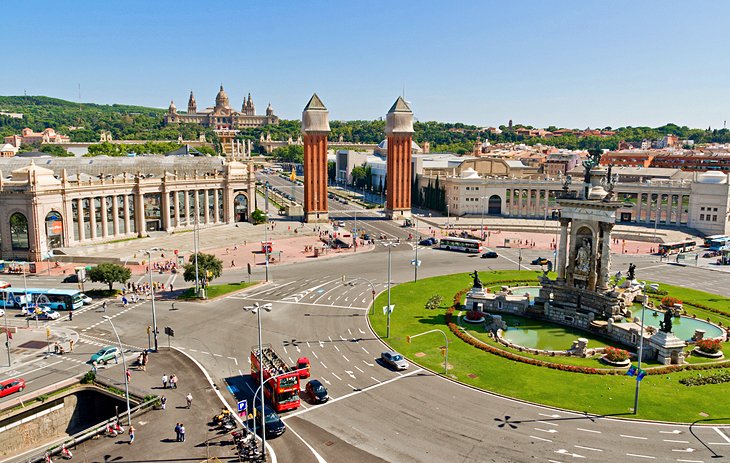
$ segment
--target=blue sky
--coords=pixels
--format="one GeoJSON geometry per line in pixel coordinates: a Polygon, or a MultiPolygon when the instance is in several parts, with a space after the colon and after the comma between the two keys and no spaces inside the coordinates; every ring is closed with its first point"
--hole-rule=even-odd
{"type": "Polygon", "coordinates": [[[371,119],[382,117],[402,90],[419,120],[460,121],[484,126],[506,124],[508,120],[538,126],[594,127],[675,123],[697,127],[720,127],[730,114],[730,55],[727,50],[727,20],[730,16],[730,2],[688,1],[438,1],[227,1],[77,1],[65,3],[46,1],[6,0],[1,4],[7,20],[3,22],[4,73],[0,73],[1,95],[46,95],[77,101],[80,83],[82,101],[166,107],[173,98],[179,108],[185,108],[190,89],[195,91],[199,107],[211,105],[221,81],[237,109],[249,91],[261,113],[269,101],[283,118],[297,118],[314,90],[319,94],[334,119],[371,119]]]}

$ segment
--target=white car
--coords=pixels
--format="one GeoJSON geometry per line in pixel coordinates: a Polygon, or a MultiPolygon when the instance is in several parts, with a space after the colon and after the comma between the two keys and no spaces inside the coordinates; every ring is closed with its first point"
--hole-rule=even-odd
{"type": "Polygon", "coordinates": [[[0,308],[0,317],[3,317],[5,314],[5,310],[0,308]]]}
{"type": "Polygon", "coordinates": [[[338,224],[339,227],[343,227],[343,229],[346,225],[344,221],[339,221],[338,224]]]}
{"type": "Polygon", "coordinates": [[[85,305],[89,305],[92,304],[93,300],[92,298],[88,296],[84,293],[80,293],[79,296],[85,305]]]}

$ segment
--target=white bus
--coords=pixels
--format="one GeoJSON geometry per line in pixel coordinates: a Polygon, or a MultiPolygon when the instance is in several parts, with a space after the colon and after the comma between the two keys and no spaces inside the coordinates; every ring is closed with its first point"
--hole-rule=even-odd
{"type": "Polygon", "coordinates": [[[439,243],[439,249],[476,253],[482,253],[482,244],[480,240],[454,237],[443,237],[439,243]]]}

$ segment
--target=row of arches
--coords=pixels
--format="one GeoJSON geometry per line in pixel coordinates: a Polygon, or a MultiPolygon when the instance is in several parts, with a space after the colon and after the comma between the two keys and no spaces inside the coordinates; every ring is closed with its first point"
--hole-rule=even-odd
{"type": "MultiPolygon", "coordinates": [[[[9,221],[11,247],[13,251],[28,251],[30,247],[29,228],[29,223],[27,218],[22,212],[15,212],[10,216],[9,221]]],[[[60,213],[56,211],[51,211],[46,215],[45,222],[45,230],[49,250],[63,246],[63,219],[60,213]]]]}

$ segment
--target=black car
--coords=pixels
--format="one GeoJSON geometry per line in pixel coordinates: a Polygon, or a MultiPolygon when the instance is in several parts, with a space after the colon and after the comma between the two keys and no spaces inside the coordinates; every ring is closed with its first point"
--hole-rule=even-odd
{"type": "Polygon", "coordinates": [[[314,402],[319,403],[325,403],[329,398],[328,393],[326,389],[319,380],[313,379],[308,382],[306,386],[306,390],[314,402]]]}
{"type": "MultiPolygon", "coordinates": [[[[266,439],[279,436],[285,432],[286,426],[275,411],[267,405],[264,405],[266,439]]],[[[261,421],[261,407],[260,403],[256,403],[256,416],[255,421],[257,434],[261,435],[262,430],[261,421]]],[[[250,430],[254,428],[254,419],[248,421],[247,426],[250,430]]]]}
{"type": "Polygon", "coordinates": [[[79,282],[78,275],[76,274],[72,274],[67,276],[62,280],[62,283],[77,283],[79,282]]]}
{"type": "Polygon", "coordinates": [[[498,256],[497,252],[493,251],[489,251],[484,253],[481,255],[481,258],[497,258],[498,256]]]}
{"type": "Polygon", "coordinates": [[[419,242],[419,245],[426,246],[432,246],[438,243],[438,241],[436,238],[430,237],[425,239],[424,239],[419,242]]]}
{"type": "Polygon", "coordinates": [[[538,257],[531,262],[531,265],[547,265],[549,260],[545,258],[539,257],[538,257]]]}

